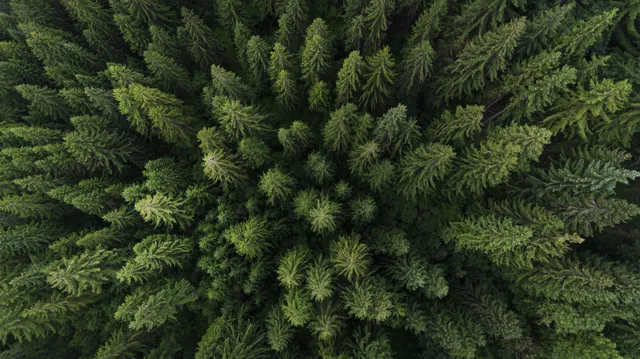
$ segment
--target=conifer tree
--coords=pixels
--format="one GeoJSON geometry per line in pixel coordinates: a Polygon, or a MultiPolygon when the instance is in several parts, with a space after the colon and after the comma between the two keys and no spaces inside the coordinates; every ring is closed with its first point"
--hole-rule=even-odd
{"type": "Polygon", "coordinates": [[[183,40],[190,54],[203,70],[208,70],[214,62],[214,59],[220,47],[211,29],[205,24],[203,20],[199,17],[191,10],[183,7],[181,11],[183,27],[178,28],[178,37],[183,40]]]}
{"type": "Polygon", "coordinates": [[[361,76],[363,65],[363,60],[358,51],[352,51],[346,59],[345,59],[341,69],[338,73],[338,78],[336,82],[336,101],[339,105],[348,103],[355,99],[361,83],[361,76]]]}
{"type": "Polygon", "coordinates": [[[367,57],[364,78],[365,82],[362,88],[362,94],[359,100],[362,107],[374,109],[382,105],[391,95],[392,88],[394,85],[396,76],[395,71],[395,62],[390,51],[389,47],[384,47],[374,55],[367,57]]]}
{"type": "Polygon", "coordinates": [[[312,24],[307,28],[304,45],[302,49],[301,58],[301,71],[302,77],[309,87],[318,83],[330,66],[330,60],[332,53],[329,30],[326,24],[322,19],[319,18],[314,20],[312,24]]]}
{"type": "Polygon", "coordinates": [[[266,41],[259,36],[255,35],[250,38],[246,44],[246,54],[248,63],[252,78],[255,84],[259,85],[263,83],[266,77],[269,66],[269,46],[266,41]]]}
{"type": "Polygon", "coordinates": [[[506,63],[512,55],[525,28],[525,20],[522,18],[501,26],[494,31],[478,36],[476,41],[472,41],[466,45],[454,63],[442,70],[448,75],[439,88],[439,92],[446,101],[464,95],[469,95],[485,86],[485,80],[494,81],[506,67],[506,63]]]}

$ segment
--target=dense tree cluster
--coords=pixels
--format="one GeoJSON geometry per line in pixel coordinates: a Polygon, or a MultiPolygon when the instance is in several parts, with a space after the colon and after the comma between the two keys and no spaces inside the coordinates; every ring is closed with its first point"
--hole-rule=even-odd
{"type": "Polygon", "coordinates": [[[640,174],[640,1],[470,0],[216,0],[6,0],[0,11],[0,358],[213,358],[236,359],[280,358],[365,359],[414,358],[593,359],[640,358],[640,200],[636,180],[640,174]]]}

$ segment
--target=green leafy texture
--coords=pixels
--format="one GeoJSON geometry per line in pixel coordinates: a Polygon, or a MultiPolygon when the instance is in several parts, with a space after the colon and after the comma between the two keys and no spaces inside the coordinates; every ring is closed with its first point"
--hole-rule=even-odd
{"type": "Polygon", "coordinates": [[[400,173],[398,191],[406,198],[415,201],[419,193],[424,195],[435,188],[435,181],[443,180],[449,173],[452,168],[452,164],[456,154],[450,146],[435,143],[428,145],[422,145],[413,151],[406,154],[403,158],[400,165],[400,173]]]}
{"type": "Polygon", "coordinates": [[[446,296],[449,290],[449,287],[441,268],[434,266],[419,258],[413,255],[397,259],[389,269],[392,278],[396,281],[400,283],[406,288],[412,291],[418,291],[424,293],[427,297],[434,298],[442,298],[446,296]]]}
{"type": "Polygon", "coordinates": [[[385,359],[389,359],[393,358],[394,353],[391,347],[391,345],[387,336],[381,333],[373,333],[367,328],[364,329],[360,328],[353,333],[353,339],[349,344],[354,358],[361,359],[376,358],[385,359]]]}
{"type": "Polygon", "coordinates": [[[263,252],[270,245],[267,241],[270,233],[269,223],[264,218],[256,217],[250,217],[245,221],[235,225],[226,230],[224,234],[225,238],[231,242],[238,253],[250,259],[259,257],[263,252]]]}
{"type": "Polygon", "coordinates": [[[293,336],[293,332],[291,325],[280,307],[276,305],[269,313],[267,321],[267,335],[268,341],[272,349],[279,352],[283,351],[289,344],[293,336]]]}
{"type": "Polygon", "coordinates": [[[328,341],[336,338],[341,332],[346,325],[343,317],[336,313],[336,308],[331,303],[327,302],[328,303],[321,304],[309,323],[308,326],[312,333],[317,336],[320,341],[328,341]]]}
{"type": "Polygon", "coordinates": [[[361,107],[365,108],[374,109],[381,107],[390,97],[396,80],[395,63],[389,47],[387,46],[378,51],[373,55],[366,58],[366,64],[363,77],[365,82],[362,87],[362,93],[359,100],[361,107]]]}
{"type": "Polygon", "coordinates": [[[204,173],[215,183],[221,184],[223,188],[227,189],[239,186],[247,177],[244,170],[238,163],[237,156],[231,154],[222,149],[218,149],[211,152],[207,153],[203,159],[202,165],[204,168],[204,173]]]}
{"type": "Polygon", "coordinates": [[[364,277],[353,282],[346,289],[342,291],[342,298],[345,308],[350,316],[357,319],[374,321],[378,323],[382,323],[392,318],[396,318],[404,316],[404,307],[399,303],[400,299],[398,294],[390,291],[390,284],[380,277],[364,277]]]}
{"type": "Polygon", "coordinates": [[[342,152],[346,150],[351,141],[351,129],[355,124],[355,120],[357,108],[355,105],[349,103],[332,112],[329,120],[323,128],[323,134],[325,147],[332,152],[342,152]]]}
{"type": "Polygon", "coordinates": [[[253,82],[259,85],[265,81],[269,65],[269,53],[270,47],[265,40],[259,36],[255,35],[250,38],[246,44],[246,55],[253,82]]]}
{"type": "Polygon", "coordinates": [[[16,89],[24,99],[30,102],[30,110],[51,117],[56,120],[65,120],[69,118],[69,110],[65,105],[64,101],[61,99],[56,91],[52,89],[35,85],[30,85],[24,84],[16,86],[16,89]]]}
{"type": "Polygon", "coordinates": [[[568,55],[579,54],[584,53],[587,49],[595,44],[602,36],[603,32],[611,28],[618,9],[613,10],[596,15],[584,20],[578,21],[572,28],[557,39],[554,50],[561,51],[568,55]]]}
{"type": "Polygon", "coordinates": [[[356,15],[358,16],[349,17],[349,21],[344,35],[345,49],[349,51],[350,50],[361,51],[364,45],[365,25],[364,15],[356,15]]]}
{"type": "Polygon", "coordinates": [[[534,16],[532,20],[528,23],[524,34],[523,34],[520,46],[526,54],[531,54],[535,51],[538,51],[549,48],[549,46],[558,35],[570,14],[575,9],[575,4],[571,3],[560,6],[556,6],[552,8],[545,10],[534,16]]]}
{"type": "Polygon", "coordinates": [[[30,253],[37,253],[46,248],[47,245],[55,241],[61,235],[61,229],[54,222],[41,221],[43,222],[34,222],[27,224],[22,224],[0,229],[0,257],[5,260],[15,256],[26,255],[30,253]]]}
{"type": "Polygon", "coordinates": [[[461,160],[458,171],[454,175],[456,192],[461,193],[465,188],[475,193],[481,193],[484,189],[496,186],[507,181],[511,172],[517,167],[519,157],[522,152],[522,148],[518,145],[509,143],[503,144],[492,141],[486,141],[481,144],[479,148],[473,148],[467,152],[461,160]]]}
{"type": "Polygon", "coordinates": [[[397,228],[383,227],[379,227],[372,230],[370,237],[369,246],[372,252],[376,254],[382,254],[396,257],[400,257],[409,253],[410,247],[410,242],[406,237],[406,233],[402,230],[397,228]]]}
{"type": "Polygon", "coordinates": [[[276,42],[273,47],[273,49],[270,54],[270,59],[268,71],[269,79],[274,83],[280,75],[280,73],[284,70],[290,73],[294,73],[295,67],[293,61],[293,55],[289,51],[282,43],[276,42]]]}
{"type": "Polygon", "coordinates": [[[87,251],[79,255],[69,258],[64,258],[59,266],[48,273],[47,281],[52,287],[73,295],[79,296],[88,292],[99,294],[102,292],[102,286],[112,280],[116,270],[115,265],[119,264],[113,252],[100,249],[91,253],[87,251]]]}
{"type": "Polygon", "coordinates": [[[363,21],[366,33],[365,45],[369,52],[373,52],[375,49],[379,48],[383,41],[390,21],[388,19],[395,8],[395,2],[388,0],[370,0],[368,4],[363,11],[364,18],[363,21]]]}
{"type": "Polygon", "coordinates": [[[469,218],[461,222],[450,222],[449,227],[443,233],[443,238],[445,242],[456,241],[457,248],[474,251],[479,251],[488,255],[490,259],[498,264],[502,261],[502,255],[526,244],[533,235],[532,229],[514,224],[512,220],[508,218],[500,219],[492,215],[475,218],[469,218]]]}
{"type": "Polygon", "coordinates": [[[195,359],[219,358],[238,359],[245,358],[262,359],[267,358],[268,347],[266,342],[264,333],[251,322],[240,317],[235,322],[224,316],[221,316],[212,322],[198,345],[198,350],[195,355],[195,359]]]}
{"type": "Polygon", "coordinates": [[[640,208],[636,205],[620,199],[599,197],[594,198],[590,196],[584,199],[564,196],[560,198],[555,206],[558,210],[559,215],[564,221],[568,231],[575,232],[587,237],[591,237],[595,234],[609,227],[613,227],[620,223],[624,223],[633,217],[640,214],[640,208]]]}
{"type": "Polygon", "coordinates": [[[214,58],[219,52],[220,45],[216,42],[216,37],[211,29],[205,24],[203,20],[199,17],[192,10],[185,8],[181,8],[182,22],[182,26],[178,28],[178,37],[182,40],[189,53],[192,57],[199,65],[202,70],[208,70],[214,62],[214,58]]]}
{"type": "Polygon", "coordinates": [[[117,272],[117,279],[130,285],[134,282],[143,282],[156,275],[164,269],[172,267],[182,267],[185,262],[190,256],[193,249],[193,240],[190,238],[185,238],[168,235],[154,235],[146,237],[143,241],[136,244],[133,248],[135,255],[132,259],[128,260],[122,268],[117,272]]]}
{"type": "Polygon", "coordinates": [[[310,128],[306,123],[299,121],[294,121],[289,128],[282,128],[278,130],[278,139],[286,154],[295,155],[302,153],[307,148],[311,142],[312,132],[310,128]]]}
{"type": "Polygon", "coordinates": [[[236,140],[245,137],[259,135],[271,129],[267,124],[263,122],[264,116],[260,115],[257,108],[253,106],[245,106],[240,101],[231,99],[227,97],[217,97],[213,98],[213,113],[215,117],[219,122],[222,128],[228,136],[236,140]]]}
{"type": "Polygon", "coordinates": [[[199,146],[203,153],[215,152],[217,150],[224,150],[228,140],[223,133],[221,133],[217,127],[204,127],[198,132],[197,137],[199,142],[199,146]]]}
{"type": "Polygon", "coordinates": [[[326,82],[320,81],[313,85],[309,91],[309,97],[308,101],[310,110],[322,113],[324,112],[328,112],[330,107],[331,97],[330,89],[326,82]]]}
{"type": "Polygon", "coordinates": [[[346,236],[340,236],[339,239],[332,242],[330,247],[331,253],[331,261],[335,267],[336,273],[345,277],[351,281],[363,276],[367,273],[370,263],[368,256],[368,249],[367,244],[361,243],[359,234],[352,233],[346,236]]]}
{"type": "Polygon", "coordinates": [[[306,83],[309,88],[319,82],[329,68],[332,55],[332,51],[329,30],[325,22],[321,19],[317,17],[306,30],[305,41],[302,49],[301,58],[301,70],[302,78],[306,83]]]}
{"type": "Polygon", "coordinates": [[[527,0],[475,0],[464,5],[460,15],[455,18],[455,24],[462,28],[460,32],[460,37],[463,38],[474,32],[482,34],[489,30],[494,29],[504,22],[506,16],[505,12],[509,11],[514,11],[518,8],[523,9],[527,0]]]}
{"type": "Polygon", "coordinates": [[[61,204],[51,201],[51,199],[41,195],[33,194],[26,194],[22,195],[13,195],[4,197],[0,201],[0,211],[5,212],[23,219],[50,219],[59,218],[65,212],[65,208],[61,204]]]}
{"type": "Polygon", "coordinates": [[[550,129],[555,134],[562,132],[569,137],[573,137],[577,134],[585,140],[593,133],[590,127],[600,127],[602,122],[611,123],[611,118],[608,116],[614,114],[622,109],[627,103],[632,89],[630,84],[626,81],[615,82],[610,79],[605,79],[600,82],[595,81],[591,81],[589,90],[580,88],[565,99],[560,100],[553,109],[552,115],[546,117],[543,121],[543,125],[550,129]]]}
{"type": "Polygon", "coordinates": [[[148,50],[144,52],[144,58],[146,65],[162,88],[169,90],[174,88],[178,88],[184,91],[191,91],[191,84],[190,77],[186,69],[176,63],[174,59],[163,55],[155,51],[148,50]]]}
{"type": "Polygon", "coordinates": [[[499,27],[495,30],[479,36],[466,45],[454,63],[442,70],[447,75],[438,89],[438,93],[447,101],[465,95],[469,95],[485,86],[485,80],[494,81],[506,67],[507,62],[512,55],[525,29],[526,19],[522,18],[499,27]]]}
{"type": "Polygon", "coordinates": [[[426,80],[431,76],[432,64],[435,56],[435,52],[428,41],[423,41],[408,50],[400,66],[402,72],[399,78],[401,83],[404,84],[404,88],[407,93],[419,88],[425,84],[426,80]]]}
{"type": "MultiPolygon", "coordinates": [[[[163,324],[168,321],[174,321],[179,308],[180,307],[195,301],[198,297],[194,288],[190,283],[183,279],[182,280],[170,282],[164,286],[158,291],[139,301],[133,311],[132,319],[129,323],[129,328],[136,330],[145,329],[150,330],[163,324]]],[[[123,309],[130,297],[127,297],[124,304],[120,306],[119,310],[123,309]]]]}
{"type": "Polygon", "coordinates": [[[193,219],[193,214],[186,209],[184,200],[165,195],[161,193],[157,193],[154,195],[148,195],[135,203],[135,209],[146,222],[151,222],[157,227],[161,225],[171,229],[176,224],[183,228],[189,225],[193,219]]]}
{"type": "Polygon", "coordinates": [[[271,168],[261,176],[259,184],[259,190],[267,196],[267,202],[272,205],[285,201],[290,198],[293,194],[296,183],[294,179],[277,168],[271,168]]]}
{"type": "Polygon", "coordinates": [[[487,136],[487,140],[506,146],[511,143],[517,143],[521,150],[516,171],[525,171],[529,169],[529,163],[533,161],[537,162],[544,149],[544,146],[551,142],[551,132],[543,128],[525,125],[521,126],[517,125],[513,125],[506,127],[498,127],[487,136]]]}
{"type": "Polygon", "coordinates": [[[340,214],[341,207],[339,203],[334,202],[329,199],[329,197],[323,194],[317,199],[312,207],[307,211],[307,218],[311,225],[312,230],[317,233],[324,234],[335,231],[337,227],[337,221],[340,214]]]}
{"type": "Polygon", "coordinates": [[[423,42],[432,40],[433,37],[440,31],[441,23],[448,10],[448,5],[446,0],[435,0],[422,12],[413,26],[411,32],[411,34],[406,43],[408,48],[413,48],[423,42]]]}
{"type": "Polygon", "coordinates": [[[375,161],[379,158],[381,151],[380,146],[377,142],[372,140],[355,146],[351,151],[349,155],[348,162],[351,173],[355,175],[362,176],[375,161]]]}
{"type": "Polygon", "coordinates": [[[377,123],[373,131],[374,137],[380,142],[383,149],[390,151],[392,155],[402,154],[404,150],[410,150],[418,143],[420,134],[419,127],[415,118],[409,118],[407,115],[407,106],[400,104],[388,110],[377,123]]]}
{"type": "Polygon", "coordinates": [[[235,100],[240,100],[249,98],[252,90],[245,84],[242,81],[235,73],[229,71],[218,65],[215,64],[211,66],[211,79],[212,77],[211,86],[213,91],[213,95],[220,96],[225,96],[235,100]]]}
{"type": "Polygon", "coordinates": [[[285,70],[281,70],[274,81],[272,88],[272,90],[276,96],[276,99],[279,105],[285,109],[292,110],[296,107],[299,96],[298,93],[299,91],[296,82],[291,73],[285,70]]]}
{"type": "Polygon", "coordinates": [[[479,290],[476,291],[466,296],[466,302],[481,320],[484,329],[488,335],[505,341],[512,340],[517,340],[523,337],[520,320],[513,311],[508,310],[507,303],[492,295],[486,294],[479,290]]]}
{"type": "Polygon", "coordinates": [[[308,293],[302,289],[294,289],[287,292],[285,296],[285,300],[281,307],[287,319],[293,326],[298,327],[305,325],[311,318],[312,314],[313,304],[308,293]]]}
{"type": "Polygon", "coordinates": [[[176,194],[181,192],[186,187],[189,185],[189,177],[183,166],[176,162],[174,158],[165,157],[146,162],[143,174],[146,179],[144,185],[148,190],[156,192],[163,192],[176,194]]]}
{"type": "Polygon", "coordinates": [[[574,84],[577,79],[577,70],[567,65],[560,67],[561,52],[543,52],[538,55],[531,57],[519,64],[512,74],[507,75],[503,85],[505,91],[513,95],[508,106],[502,111],[489,118],[493,119],[502,116],[512,115],[517,119],[525,118],[530,119],[534,115],[542,112],[557,101],[569,91],[568,86],[574,84]]]}
{"type": "Polygon", "coordinates": [[[271,151],[267,144],[263,140],[255,138],[245,138],[240,141],[238,151],[245,162],[251,168],[259,168],[270,159],[271,151]]]}
{"type": "Polygon", "coordinates": [[[308,190],[300,191],[296,196],[293,201],[294,214],[296,218],[309,218],[310,212],[316,204],[319,197],[319,193],[313,189],[308,190]]]}
{"type": "Polygon", "coordinates": [[[391,188],[392,184],[394,184],[397,176],[396,168],[390,160],[386,159],[372,165],[368,171],[363,175],[363,179],[368,183],[371,190],[376,192],[383,193],[391,188]]]}
{"type": "Polygon", "coordinates": [[[352,51],[344,61],[340,70],[337,75],[336,88],[336,103],[339,105],[343,105],[356,99],[358,92],[360,88],[362,79],[361,78],[364,65],[363,59],[358,51],[352,51]]]}
{"type": "Polygon", "coordinates": [[[333,289],[334,272],[329,259],[321,255],[314,259],[314,261],[307,270],[306,274],[307,288],[310,294],[314,300],[321,302],[330,297],[333,293],[334,287],[333,289]]]}
{"type": "Polygon", "coordinates": [[[454,114],[447,110],[444,111],[441,116],[432,123],[429,128],[429,137],[436,141],[447,144],[461,145],[481,131],[484,110],[484,106],[469,105],[464,107],[458,105],[454,114]]]}
{"type": "Polygon", "coordinates": [[[328,158],[324,155],[320,153],[314,152],[309,155],[305,164],[305,168],[310,177],[314,179],[317,183],[321,184],[328,183],[333,177],[335,173],[335,166],[333,162],[328,158]]]}
{"type": "Polygon", "coordinates": [[[280,260],[279,266],[277,271],[280,284],[288,290],[292,290],[302,284],[307,263],[309,259],[309,251],[308,247],[298,246],[288,250],[280,260]]]}
{"type": "Polygon", "coordinates": [[[352,220],[357,223],[368,223],[374,220],[376,215],[377,209],[376,203],[374,199],[369,196],[364,197],[360,197],[355,199],[350,202],[350,207],[352,216],[352,220]]]}
{"type": "Polygon", "coordinates": [[[597,161],[586,161],[581,159],[579,160],[568,160],[561,166],[551,165],[546,171],[539,169],[533,175],[529,177],[529,181],[534,187],[533,191],[538,196],[542,196],[562,194],[568,194],[585,195],[601,193],[604,194],[612,194],[617,183],[628,183],[629,179],[633,180],[640,175],[640,172],[623,169],[613,163],[596,160],[597,161]]]}

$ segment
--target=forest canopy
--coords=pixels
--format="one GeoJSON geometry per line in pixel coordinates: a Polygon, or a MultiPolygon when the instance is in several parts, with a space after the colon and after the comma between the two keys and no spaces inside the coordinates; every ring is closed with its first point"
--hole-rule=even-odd
{"type": "Polygon", "coordinates": [[[640,0],[344,0],[4,0],[0,5],[0,359],[78,358],[319,359],[463,358],[468,359],[640,359],[640,86],[640,0]]]}

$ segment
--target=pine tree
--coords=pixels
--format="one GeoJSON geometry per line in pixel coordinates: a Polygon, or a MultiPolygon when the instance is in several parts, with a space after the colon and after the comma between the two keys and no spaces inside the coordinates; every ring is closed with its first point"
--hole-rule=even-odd
{"type": "Polygon", "coordinates": [[[332,55],[330,37],[331,35],[326,24],[322,19],[319,18],[314,20],[312,24],[307,28],[304,45],[302,49],[301,58],[301,69],[302,79],[304,79],[309,88],[319,82],[329,68],[332,55]]]}
{"type": "Polygon", "coordinates": [[[394,10],[395,6],[395,2],[386,0],[371,0],[367,6],[363,11],[364,19],[364,26],[367,32],[366,39],[366,48],[370,53],[379,48],[384,38],[390,22],[388,18],[394,10]]]}
{"type": "Polygon", "coordinates": [[[266,41],[259,36],[255,35],[250,38],[246,44],[246,54],[249,68],[251,72],[252,79],[255,84],[259,86],[265,81],[269,65],[269,46],[266,41]]]}
{"type": "Polygon", "coordinates": [[[269,130],[269,126],[263,122],[264,116],[260,115],[255,107],[242,105],[240,101],[224,97],[219,96],[214,98],[213,103],[213,113],[220,123],[222,128],[228,136],[237,140],[243,137],[259,135],[269,130]]]}
{"type": "Polygon", "coordinates": [[[443,237],[446,242],[455,240],[458,248],[475,251],[479,251],[488,255],[491,260],[499,264],[501,263],[501,256],[505,253],[525,244],[533,235],[532,231],[527,227],[515,225],[510,219],[498,219],[494,216],[485,216],[487,217],[469,218],[462,222],[451,222],[449,228],[443,233],[443,237]]]}
{"type": "Polygon", "coordinates": [[[338,73],[338,78],[336,82],[336,101],[338,105],[343,105],[355,99],[361,84],[361,76],[363,65],[363,61],[358,51],[352,51],[346,59],[345,59],[341,69],[338,73]]]}
{"type": "Polygon", "coordinates": [[[362,107],[374,109],[384,104],[391,96],[392,87],[394,86],[396,76],[395,71],[395,62],[390,51],[389,47],[385,47],[372,56],[367,57],[364,77],[365,82],[362,88],[362,94],[359,100],[362,107]]]}
{"type": "Polygon", "coordinates": [[[566,55],[580,54],[584,53],[587,49],[595,44],[601,37],[603,32],[612,26],[614,18],[618,10],[616,9],[593,16],[586,20],[577,22],[570,30],[556,40],[556,45],[554,50],[559,51],[563,51],[566,55]]]}
{"type": "Polygon", "coordinates": [[[417,86],[419,87],[425,83],[426,79],[430,76],[432,61],[435,56],[435,52],[428,41],[424,41],[407,50],[406,56],[400,66],[403,69],[400,78],[405,85],[405,90],[408,94],[417,86]]]}
{"type": "Polygon", "coordinates": [[[275,82],[282,71],[284,70],[290,73],[294,72],[293,56],[285,46],[278,42],[274,44],[273,49],[270,54],[270,59],[268,72],[269,78],[272,82],[275,82]]]}
{"type": "Polygon", "coordinates": [[[506,181],[511,173],[518,165],[518,159],[523,149],[519,145],[511,143],[503,144],[492,141],[488,141],[481,144],[480,147],[469,150],[461,160],[458,172],[454,173],[456,192],[461,193],[465,189],[478,193],[487,188],[493,187],[506,181]]]}
{"type": "Polygon", "coordinates": [[[168,235],[153,235],[146,238],[134,246],[135,257],[127,261],[123,267],[116,274],[119,281],[124,282],[130,285],[133,282],[143,282],[148,280],[164,269],[172,267],[182,267],[184,263],[190,256],[193,249],[193,243],[192,239],[168,235]]]}
{"type": "Polygon", "coordinates": [[[170,90],[177,87],[184,91],[190,92],[191,90],[190,78],[186,70],[178,64],[171,58],[154,51],[148,50],[144,52],[144,59],[148,69],[152,72],[157,81],[161,84],[161,87],[167,90],[170,90]]]}
{"type": "Polygon", "coordinates": [[[309,126],[303,122],[299,121],[294,121],[289,128],[281,128],[278,132],[278,140],[284,149],[285,153],[293,155],[300,154],[307,148],[311,141],[312,137],[312,132],[309,126]]]}
{"type": "Polygon", "coordinates": [[[330,89],[326,82],[320,81],[313,85],[309,91],[309,109],[313,111],[320,112],[328,112],[331,100],[330,89]]]}
{"type": "Polygon", "coordinates": [[[215,183],[219,183],[226,189],[239,186],[247,178],[245,172],[237,162],[237,156],[229,153],[222,149],[217,149],[207,153],[203,160],[204,173],[215,183]]]}
{"type": "Polygon", "coordinates": [[[215,64],[211,66],[211,74],[212,80],[211,84],[212,90],[212,94],[218,96],[225,96],[237,100],[244,100],[250,98],[251,93],[251,89],[234,73],[225,69],[222,67],[215,64]]]}
{"type": "Polygon", "coordinates": [[[447,13],[448,7],[447,1],[443,0],[436,0],[426,9],[422,12],[412,28],[410,37],[408,38],[406,46],[411,48],[417,46],[417,45],[426,41],[431,41],[440,29],[442,18],[447,13]]]}
{"type": "Polygon", "coordinates": [[[605,79],[600,82],[591,81],[589,90],[578,88],[577,92],[571,94],[568,98],[558,101],[557,105],[553,108],[553,114],[544,119],[543,124],[549,128],[555,134],[561,131],[570,137],[577,134],[585,140],[592,132],[590,125],[595,127],[594,124],[602,121],[611,122],[608,114],[614,114],[625,106],[631,91],[631,86],[625,81],[615,82],[609,79],[605,79]]]}
{"type": "Polygon", "coordinates": [[[466,45],[454,63],[448,66],[443,70],[447,75],[440,85],[438,91],[445,100],[457,98],[464,94],[469,95],[485,86],[485,80],[494,81],[506,67],[506,62],[512,55],[525,28],[525,21],[522,17],[483,35],[478,36],[476,40],[471,42],[466,45]]]}
{"type": "Polygon", "coordinates": [[[269,225],[264,218],[255,217],[251,217],[245,221],[235,225],[227,230],[224,235],[234,246],[236,251],[240,254],[250,259],[259,257],[269,244],[267,240],[270,233],[269,225]]]}
{"type": "Polygon", "coordinates": [[[297,287],[300,287],[303,281],[305,269],[308,261],[309,249],[306,247],[299,246],[292,249],[288,250],[280,260],[279,266],[277,271],[278,275],[278,279],[281,285],[288,290],[292,290],[297,287]]]}
{"type": "Polygon", "coordinates": [[[185,44],[190,54],[202,70],[208,70],[214,62],[215,57],[219,52],[220,47],[212,30],[205,24],[203,20],[199,17],[191,10],[183,7],[181,11],[183,27],[178,28],[178,36],[185,44]]]}
{"type": "Polygon", "coordinates": [[[403,158],[400,167],[400,174],[398,191],[407,198],[415,201],[418,194],[424,195],[435,188],[435,181],[444,179],[447,174],[451,171],[453,159],[455,158],[456,154],[450,146],[438,144],[432,144],[428,145],[423,145],[411,152],[406,154],[403,158]]]}
{"type": "Polygon", "coordinates": [[[280,201],[284,201],[292,196],[296,182],[293,178],[283,173],[277,168],[272,168],[262,175],[260,180],[259,187],[260,191],[264,193],[267,197],[267,202],[273,205],[280,201]]]}
{"type": "Polygon", "coordinates": [[[522,44],[519,46],[528,54],[548,48],[553,39],[555,38],[569,15],[575,6],[572,2],[565,5],[559,6],[543,11],[532,19],[528,24],[522,39],[522,44]]]}
{"type": "Polygon", "coordinates": [[[298,98],[298,88],[296,82],[291,73],[285,70],[281,70],[278,74],[274,82],[272,87],[279,105],[289,110],[293,110],[297,104],[298,98]]]}
{"type": "Polygon", "coordinates": [[[438,141],[442,143],[449,143],[457,145],[465,144],[464,142],[480,132],[482,127],[483,114],[484,110],[483,106],[470,105],[465,107],[457,106],[454,114],[447,110],[444,111],[441,116],[430,125],[430,138],[438,141]]]}
{"type": "Polygon", "coordinates": [[[171,228],[177,223],[180,227],[185,227],[193,220],[193,216],[184,206],[184,201],[180,199],[158,193],[157,192],[154,196],[149,195],[135,203],[135,209],[145,221],[152,222],[156,227],[162,225],[171,228]]]}
{"type": "Polygon", "coordinates": [[[88,292],[99,294],[101,293],[103,285],[113,280],[116,270],[115,266],[118,262],[114,252],[98,249],[97,251],[91,252],[88,251],[76,256],[69,258],[64,258],[60,264],[54,269],[48,273],[47,281],[52,287],[73,295],[79,296],[88,292]]]}

